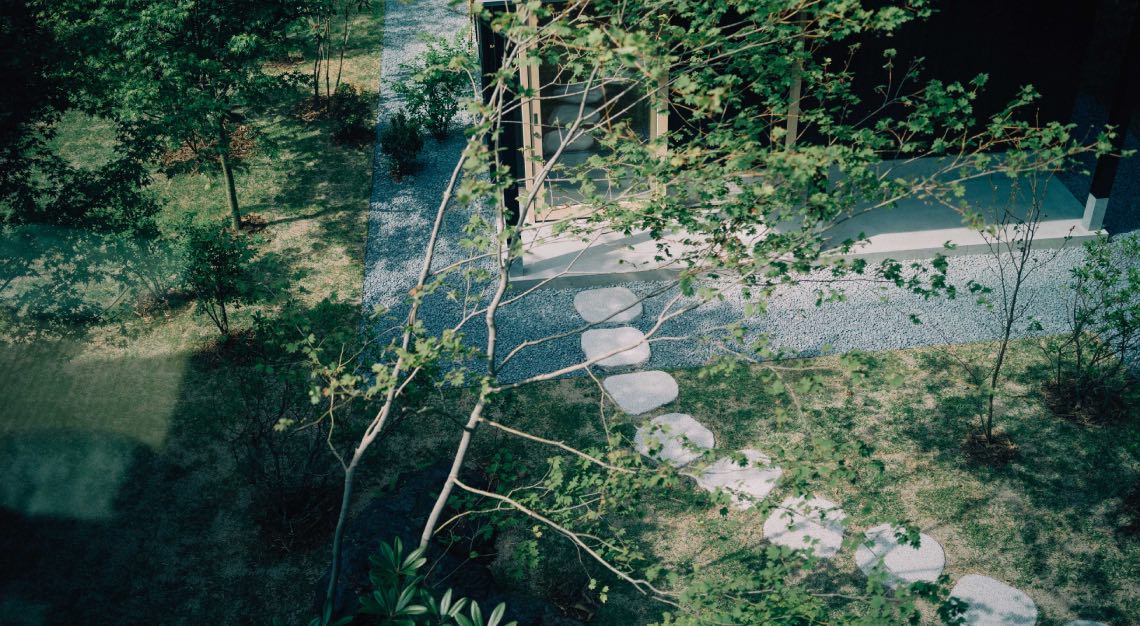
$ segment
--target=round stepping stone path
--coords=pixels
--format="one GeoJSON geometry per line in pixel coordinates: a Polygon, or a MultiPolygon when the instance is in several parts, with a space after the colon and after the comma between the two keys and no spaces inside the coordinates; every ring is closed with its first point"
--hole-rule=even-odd
{"type": "Polygon", "coordinates": [[[819,497],[808,499],[801,497],[793,497],[785,500],[765,521],[763,531],[766,538],[774,544],[791,548],[807,550],[822,558],[832,558],[837,554],[841,546],[845,529],[843,521],[847,516],[835,502],[819,497]]]}
{"type": "Polygon", "coordinates": [[[636,294],[627,288],[621,287],[583,291],[576,294],[574,298],[574,306],[579,315],[586,321],[592,324],[601,322],[620,323],[628,322],[640,316],[643,309],[636,294]]]}
{"type": "Polygon", "coordinates": [[[920,546],[916,547],[901,544],[897,538],[897,528],[888,524],[884,524],[868,529],[865,534],[868,543],[861,544],[856,551],[855,560],[858,568],[868,575],[881,564],[886,574],[885,584],[890,587],[909,584],[920,581],[933,582],[940,576],[945,565],[945,555],[942,547],[935,539],[924,533],[920,533],[920,546]]]}
{"type": "Polygon", "coordinates": [[[756,502],[766,497],[775,486],[782,473],[782,469],[771,464],[770,458],[756,450],[747,449],[740,451],[749,462],[743,466],[734,458],[721,458],[700,471],[688,474],[694,478],[699,486],[709,491],[725,490],[731,497],[736,508],[743,510],[750,508],[756,502]]]}
{"type": "Polygon", "coordinates": [[[610,329],[591,329],[584,332],[581,338],[581,344],[587,360],[593,360],[620,349],[626,348],[620,352],[599,360],[595,364],[605,368],[616,368],[642,365],[649,360],[650,348],[642,332],[632,327],[621,327],[610,329]]]}
{"type": "Polygon", "coordinates": [[[701,456],[704,450],[711,449],[715,445],[713,433],[689,415],[677,413],[669,413],[654,418],[635,432],[634,443],[640,454],[679,467],[686,465],[701,456]]]}
{"type": "Polygon", "coordinates": [[[678,386],[674,378],[666,372],[658,371],[644,371],[607,377],[603,382],[605,390],[617,404],[622,411],[631,415],[638,415],[660,407],[676,399],[678,395],[678,386]]]}
{"type": "Polygon", "coordinates": [[[986,576],[970,574],[962,577],[951,591],[951,595],[969,604],[964,617],[964,624],[968,626],[1029,626],[1036,623],[1038,614],[1036,605],[1028,595],[995,579],[986,576]]]}

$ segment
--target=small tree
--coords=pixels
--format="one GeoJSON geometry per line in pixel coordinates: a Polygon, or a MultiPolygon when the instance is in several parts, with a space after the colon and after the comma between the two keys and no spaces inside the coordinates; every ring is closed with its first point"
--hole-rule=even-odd
{"type": "Polygon", "coordinates": [[[1012,180],[1008,202],[996,219],[967,210],[963,211],[987,243],[996,273],[994,286],[985,286],[971,281],[969,290],[979,294],[978,301],[994,313],[998,328],[997,349],[984,362],[967,365],[972,381],[980,389],[983,399],[980,428],[986,444],[995,444],[994,428],[997,400],[1013,336],[1021,324],[1030,329],[1036,327],[1029,313],[1031,302],[1025,297],[1024,288],[1031,275],[1057,257],[1059,248],[1048,254],[1034,251],[1035,238],[1044,217],[1043,204],[1049,173],[1032,173],[1012,180]],[[1023,213],[1017,208],[1028,194],[1028,203],[1023,213]]]}
{"type": "Polygon", "coordinates": [[[401,64],[401,70],[409,79],[394,84],[393,89],[404,101],[414,120],[418,122],[438,140],[445,139],[462,101],[470,98],[474,90],[471,71],[474,66],[473,54],[464,33],[458,33],[451,43],[442,38],[427,38],[428,49],[412,64],[401,64]]]}
{"type": "Polygon", "coordinates": [[[1140,345],[1140,237],[1133,235],[1112,240],[1101,238],[1085,243],[1085,262],[1072,270],[1071,288],[1071,305],[1068,311],[1068,333],[1044,339],[1041,345],[1050,363],[1050,379],[1047,387],[1061,411],[1075,414],[1089,412],[1103,416],[1111,411],[1111,404],[1125,398],[1136,382],[1125,370],[1129,359],[1140,345]]]}
{"type": "Polygon", "coordinates": [[[230,229],[208,226],[203,227],[187,227],[185,233],[186,257],[185,282],[187,289],[197,298],[196,307],[198,312],[206,314],[217,327],[222,335],[228,337],[231,330],[228,310],[256,301],[257,289],[248,265],[255,254],[253,242],[230,229]]]}
{"type": "Polygon", "coordinates": [[[156,154],[166,150],[190,150],[199,162],[220,174],[233,228],[241,228],[241,214],[234,171],[240,156],[234,141],[249,114],[278,105],[280,94],[290,87],[288,77],[265,72],[265,62],[280,55],[286,43],[287,26],[298,17],[298,4],[283,1],[247,2],[155,0],[143,7],[127,2],[110,2],[91,11],[112,37],[95,69],[109,87],[97,105],[110,117],[119,121],[132,143],[150,147],[156,154]]]}

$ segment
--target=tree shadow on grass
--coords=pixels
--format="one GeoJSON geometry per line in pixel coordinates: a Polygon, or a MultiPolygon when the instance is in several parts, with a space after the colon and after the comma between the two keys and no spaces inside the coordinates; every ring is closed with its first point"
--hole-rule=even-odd
{"type": "MultiPolygon", "coordinates": [[[[43,383],[9,390],[0,431],[3,477],[0,486],[0,521],[4,526],[0,550],[21,567],[9,567],[0,576],[0,622],[11,623],[80,624],[231,623],[236,619],[284,617],[288,623],[298,622],[311,607],[296,597],[297,582],[310,580],[323,562],[324,538],[319,538],[308,547],[286,553],[273,546],[257,528],[257,493],[230,443],[234,426],[245,418],[247,407],[236,395],[244,392],[239,368],[225,352],[205,351],[175,355],[52,362],[52,358],[71,360],[71,354],[40,351],[25,355],[26,379],[43,383]]],[[[356,305],[342,303],[318,316],[325,326],[340,328],[359,315],[356,305]]]]}

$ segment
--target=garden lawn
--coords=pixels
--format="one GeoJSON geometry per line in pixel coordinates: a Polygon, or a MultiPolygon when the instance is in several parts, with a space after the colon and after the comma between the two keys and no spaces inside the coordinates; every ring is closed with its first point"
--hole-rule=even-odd
{"type": "MultiPolygon", "coordinates": [[[[859,475],[858,484],[845,483],[838,491],[822,489],[819,494],[839,502],[848,513],[848,539],[889,518],[908,519],[943,544],[951,583],[967,573],[979,573],[1002,580],[1028,593],[1040,607],[1042,624],[1059,624],[1078,618],[1101,620],[1111,624],[1135,623],[1140,614],[1140,537],[1124,532],[1123,498],[1140,480],[1140,425],[1134,417],[1129,423],[1080,425],[1052,416],[1045,407],[1038,385],[1045,373],[1034,339],[1014,344],[997,425],[1018,444],[1018,456],[1004,467],[971,462],[961,446],[977,423],[977,406],[958,360],[975,358],[994,346],[987,344],[875,353],[867,377],[851,381],[833,357],[804,362],[822,370],[824,388],[801,398],[803,414],[798,414],[787,396],[770,396],[754,365],[704,378],[697,369],[672,372],[681,385],[678,401],[643,417],[674,411],[688,413],[715,432],[718,446],[730,451],[751,446],[775,455],[806,453],[812,441],[867,442],[875,449],[871,457],[846,459],[859,475]],[[777,406],[788,412],[777,420],[777,406]]],[[[621,525],[646,540],[667,568],[715,573],[748,568],[748,559],[766,545],[762,535],[763,517],[754,511],[732,511],[722,518],[714,506],[692,506],[677,492],[651,500],[642,522],[621,525]]],[[[491,417],[579,446],[599,446],[604,439],[598,387],[586,377],[534,386],[518,392],[495,407],[491,417]]],[[[519,556],[510,547],[527,536],[526,523],[520,537],[504,536],[497,545],[499,570],[532,590],[558,597],[575,584],[578,556],[568,549],[571,565],[559,560],[519,577],[519,556]]],[[[506,451],[532,465],[529,481],[540,475],[550,448],[518,442],[483,429],[467,470],[480,475],[506,451]]],[[[618,583],[593,623],[626,625],[654,621],[666,608],[618,583]]],[[[821,567],[814,585],[835,593],[859,593],[864,582],[849,547],[821,567]]],[[[451,445],[459,432],[425,438],[423,428],[411,428],[384,445],[412,464],[438,457],[438,445],[451,445]]],[[[630,439],[642,419],[622,416],[611,405],[605,417],[608,427],[630,439]]],[[[779,487],[770,497],[777,502],[789,493],[779,487]]],[[[694,482],[684,478],[681,492],[694,491],[694,482]]],[[[583,573],[577,576],[584,589],[588,578],[583,573]]],[[[789,386],[798,377],[785,372],[789,386]]]]}
{"type": "MultiPolygon", "coordinates": [[[[237,473],[228,440],[237,407],[231,382],[234,365],[220,349],[215,327],[180,298],[167,307],[141,303],[102,324],[27,328],[0,339],[0,471],[0,518],[6,530],[0,549],[10,561],[25,564],[0,574],[0,623],[206,623],[269,622],[275,616],[294,624],[311,610],[307,596],[296,591],[311,588],[325,563],[324,542],[291,553],[271,549],[252,521],[250,489],[237,473]]],[[[328,120],[304,121],[299,114],[307,94],[300,89],[268,117],[251,120],[257,148],[237,172],[237,190],[244,215],[267,223],[258,236],[260,277],[270,295],[265,303],[241,309],[234,318],[237,329],[248,326],[255,311],[271,312],[289,296],[308,306],[335,294],[350,326],[358,319],[371,173],[372,148],[334,145],[328,120]]],[[[221,182],[202,173],[157,177],[151,188],[164,205],[159,224],[166,229],[186,218],[224,223],[227,215],[221,182]]],[[[369,12],[355,19],[343,80],[377,94],[384,2],[373,2],[369,12]]],[[[114,147],[113,129],[105,121],[70,112],[61,123],[54,144],[61,155],[80,165],[102,163],[114,147]]],[[[6,234],[5,250],[29,250],[46,243],[49,229],[30,227],[6,234]]],[[[293,68],[305,72],[309,64],[298,59],[293,68]]]]}

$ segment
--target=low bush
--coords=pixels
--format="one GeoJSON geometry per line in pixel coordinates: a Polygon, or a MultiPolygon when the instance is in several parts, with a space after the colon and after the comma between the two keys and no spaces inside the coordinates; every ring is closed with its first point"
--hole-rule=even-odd
{"type": "Polygon", "coordinates": [[[1140,238],[1135,235],[1113,239],[1101,238],[1085,244],[1086,257],[1083,264],[1073,269],[1069,289],[1072,294],[1067,333],[1043,340],[1042,348],[1049,361],[1050,374],[1045,388],[1057,413],[1087,421],[1099,421],[1123,415],[1136,399],[1135,378],[1126,365],[1140,347],[1140,238]]]}
{"type": "Polygon", "coordinates": [[[446,138],[463,99],[473,95],[469,72],[474,66],[474,55],[461,32],[451,43],[442,38],[428,38],[426,51],[411,64],[401,64],[401,70],[406,79],[394,84],[394,90],[404,101],[413,118],[439,140],[446,138]]]}
{"type": "Polygon", "coordinates": [[[382,131],[380,137],[381,151],[387,158],[390,173],[397,181],[415,172],[419,165],[418,156],[423,146],[423,139],[419,125],[408,117],[405,111],[401,110],[396,114],[382,131]]]}
{"type": "Polygon", "coordinates": [[[329,103],[329,112],[333,125],[333,138],[336,143],[359,146],[368,144],[374,137],[374,117],[371,97],[358,87],[342,83],[336,90],[329,103]]]}
{"type": "Polygon", "coordinates": [[[257,301],[258,293],[257,287],[249,264],[257,252],[250,236],[236,233],[229,229],[216,226],[198,226],[186,225],[181,228],[185,247],[185,263],[184,278],[186,290],[196,298],[196,310],[207,315],[225,338],[230,335],[229,310],[257,301]]]}

